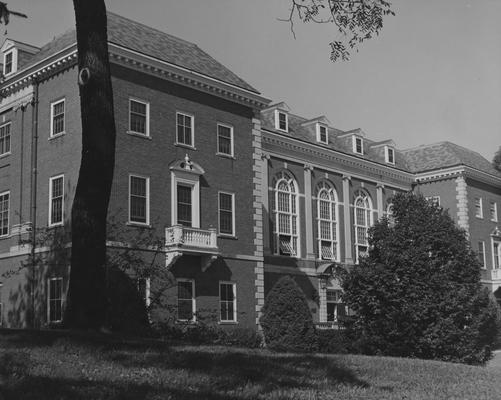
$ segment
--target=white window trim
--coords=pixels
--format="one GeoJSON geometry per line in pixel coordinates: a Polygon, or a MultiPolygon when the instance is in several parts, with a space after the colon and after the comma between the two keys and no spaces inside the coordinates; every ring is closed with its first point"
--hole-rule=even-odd
{"type": "Polygon", "coordinates": [[[475,197],[475,204],[474,202],[475,208],[475,217],[481,219],[483,219],[483,201],[482,197],[475,197]],[[479,212],[479,216],[477,213],[477,200],[479,200],[479,206],[480,204],[479,212]]]}
{"type": "Polygon", "coordinates": [[[355,264],[359,264],[360,259],[359,246],[365,246],[369,251],[369,244],[358,243],[357,234],[357,227],[362,227],[368,230],[374,223],[374,213],[372,200],[369,194],[364,191],[356,191],[357,195],[353,201],[353,215],[354,221],[353,219],[354,232],[355,238],[354,236],[355,254],[355,264]],[[357,218],[356,213],[357,209],[356,204],[357,199],[362,196],[366,196],[368,203],[368,208],[363,208],[367,213],[368,211],[367,226],[362,226],[357,224],[357,218]]]}
{"type": "Polygon", "coordinates": [[[431,204],[435,204],[440,207],[441,205],[441,203],[440,196],[426,196],[425,199],[427,201],[431,203],[431,204]]]}
{"type": "Polygon", "coordinates": [[[9,237],[10,233],[10,218],[11,200],[10,191],[5,191],[0,193],[0,197],[8,194],[9,195],[8,212],[7,232],[8,233],[3,235],[1,234],[0,233],[0,238],[4,238],[9,237]]]}
{"type": "Polygon", "coordinates": [[[389,146],[385,146],[385,161],[390,164],[395,165],[395,152],[394,148],[389,146]],[[390,151],[392,154],[393,161],[390,160],[390,151]]]}
{"type": "Polygon", "coordinates": [[[54,324],[61,323],[62,321],[63,316],[64,312],[65,294],[63,283],[64,282],[62,277],[54,277],[48,279],[47,290],[47,318],[48,324],[54,324]],[[52,321],[50,318],[50,283],[51,281],[55,281],[60,279],[61,283],[61,319],[52,321]]]}
{"type": "Polygon", "coordinates": [[[66,109],[65,98],[51,102],[50,105],[50,132],[49,139],[55,138],[64,135],[66,132],[66,114],[67,110],[66,109]],[[63,131],[55,134],[53,133],[54,125],[54,107],[60,103],[64,103],[63,123],[64,127],[63,131]]]}
{"type": "MultiPolygon", "coordinates": [[[[179,311],[177,311],[176,319],[179,321],[192,322],[196,322],[196,300],[195,283],[194,279],[177,278],[176,283],[176,290],[178,290],[178,286],[177,283],[180,282],[190,282],[192,286],[192,319],[180,319],[179,316],[179,311]]],[[[176,293],[176,306],[178,305],[179,297],[178,293],[176,293]]]]}
{"type": "Polygon", "coordinates": [[[195,149],[195,118],[193,114],[181,111],[176,111],[175,126],[175,144],[177,145],[195,149]],[[178,115],[181,115],[186,116],[191,118],[191,144],[188,144],[181,142],[178,141],[178,115]]]}
{"type": "Polygon", "coordinates": [[[237,291],[236,284],[235,282],[227,281],[219,281],[219,318],[220,322],[225,323],[236,323],[237,321],[237,291]],[[231,285],[233,290],[233,319],[231,320],[223,320],[221,314],[221,301],[222,303],[221,294],[221,286],[222,284],[229,285],[231,285]]]}
{"type": "Polygon", "coordinates": [[[356,154],[358,154],[363,155],[364,151],[364,145],[363,138],[362,138],[358,136],[353,136],[352,139],[353,152],[356,154]],[[361,141],[361,152],[357,152],[357,139],[361,141]]]}
{"type": "Polygon", "coordinates": [[[133,97],[129,97],[128,108],[128,128],[127,133],[134,135],[137,135],[143,137],[150,137],[150,103],[144,100],[142,100],[138,98],[133,97]],[[141,132],[138,132],[131,129],[131,101],[132,101],[146,105],[146,117],[145,128],[146,132],[145,133],[141,132]]]}
{"type": "Polygon", "coordinates": [[[235,213],[235,193],[223,191],[218,191],[218,234],[222,236],[234,237],[236,236],[235,213]],[[232,200],[232,233],[225,233],[221,232],[220,219],[221,211],[220,198],[220,194],[223,194],[230,195],[232,200]]]}
{"type": "MultiPolygon", "coordinates": [[[[321,220],[320,215],[320,206],[319,208],[320,199],[318,195],[323,188],[329,187],[329,191],[333,198],[329,202],[334,204],[334,222],[331,217],[330,223],[335,223],[335,232],[336,240],[331,240],[332,245],[335,249],[336,256],[330,260],[340,262],[340,252],[339,219],[339,203],[337,193],[333,186],[327,184],[317,191],[316,196],[314,199],[316,201],[317,213],[317,235],[318,257],[319,260],[327,260],[322,258],[321,249],[321,242],[326,240],[321,239],[320,230],[320,225],[321,220]]],[[[327,221],[326,219],[321,221],[327,221]]]]}
{"type": "Polygon", "coordinates": [[[4,53],[3,58],[3,72],[5,77],[7,77],[16,73],[17,71],[17,66],[18,52],[16,48],[11,48],[4,53]],[[12,67],[10,72],[9,73],[5,73],[6,58],[8,54],[12,54],[12,67]]]}
{"type": "Polygon", "coordinates": [[[228,124],[222,123],[217,123],[217,149],[216,154],[220,156],[227,157],[234,157],[234,130],[233,126],[228,124]],[[230,129],[230,140],[231,144],[230,148],[231,152],[230,154],[221,152],[219,150],[219,126],[225,127],[230,129]]]}
{"type": "Polygon", "coordinates": [[[490,207],[494,206],[494,215],[495,216],[491,217],[491,221],[496,222],[498,222],[498,216],[497,207],[497,203],[492,201],[491,203],[490,201],[490,207]]]}
{"type": "Polygon", "coordinates": [[[9,121],[0,125],[0,129],[9,125],[10,125],[9,134],[9,151],[3,152],[5,153],[0,153],[0,158],[8,155],[11,154],[12,148],[12,121],[9,121]]]}
{"type": "Polygon", "coordinates": [[[287,112],[279,110],[275,110],[275,128],[280,131],[284,132],[288,132],[288,116],[287,112]],[[285,115],[285,125],[286,125],[285,129],[281,129],[280,126],[279,115],[281,114],[285,115]]]}
{"type": "Polygon", "coordinates": [[[130,173],[128,176],[128,224],[133,225],[146,226],[150,226],[150,177],[138,174],[130,173]],[[132,177],[144,179],[146,180],[146,222],[131,221],[131,179],[132,177]]]}
{"type": "Polygon", "coordinates": [[[49,221],[48,226],[51,227],[60,226],[64,225],[65,207],[65,183],[64,174],[59,174],[61,175],[54,176],[49,179],[49,221]],[[61,210],[62,215],[61,222],[53,223],[52,222],[52,203],[53,199],[52,194],[53,185],[53,181],[60,178],[62,178],[62,201],[61,206],[62,212],[61,210]]]}
{"type": "Polygon", "coordinates": [[[2,290],[3,284],[4,283],[0,282],[0,327],[4,326],[3,325],[3,309],[2,294],[2,290]]]}
{"type": "Polygon", "coordinates": [[[317,142],[325,144],[328,144],[329,141],[328,128],[327,126],[323,124],[317,123],[316,126],[316,130],[317,142]],[[321,129],[323,128],[325,129],[326,139],[327,140],[323,141],[321,139],[321,129]]]}
{"type": "Polygon", "coordinates": [[[501,269],[501,239],[492,237],[491,240],[492,260],[492,270],[501,269]],[[495,254],[495,249],[493,244],[498,243],[498,254],[495,254]],[[498,268],[496,268],[496,256],[498,259],[498,268]]]}
{"type": "Polygon", "coordinates": [[[184,173],[180,171],[171,171],[171,194],[172,198],[171,205],[171,226],[178,225],[177,216],[177,185],[179,184],[193,187],[192,188],[192,228],[200,228],[200,179],[198,175],[188,173],[184,173]]]}
{"type": "MultiPolygon", "coordinates": [[[[296,248],[294,249],[296,254],[292,254],[287,257],[301,258],[301,246],[300,223],[299,198],[298,184],[292,176],[288,177],[283,172],[276,175],[283,175],[276,182],[273,188],[273,194],[275,201],[275,209],[271,211],[274,213],[274,230],[275,246],[274,253],[280,255],[280,236],[290,236],[291,240],[295,237],[297,238],[296,243],[296,248]],[[289,196],[294,196],[295,206],[296,213],[294,215],[291,210],[289,214],[291,218],[291,230],[290,234],[279,232],[279,219],[278,202],[279,204],[278,195],[279,192],[277,188],[280,181],[286,180],[288,185],[294,185],[294,192],[289,192],[289,196]],[[296,215],[296,234],[292,234],[292,216],[296,215]]],[[[292,200],[290,204],[292,207],[292,200]]],[[[291,247],[292,249],[292,242],[291,247]]]]}

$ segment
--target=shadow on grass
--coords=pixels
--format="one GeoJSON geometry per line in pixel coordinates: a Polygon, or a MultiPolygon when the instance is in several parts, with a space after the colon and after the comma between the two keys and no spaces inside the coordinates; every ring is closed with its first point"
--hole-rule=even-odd
{"type": "Polygon", "coordinates": [[[164,342],[120,339],[108,335],[105,340],[96,336],[70,336],[52,332],[39,335],[32,334],[10,335],[0,335],[0,400],[9,399],[170,399],[207,399],[220,400],[256,398],[258,394],[271,399],[289,399],[292,393],[330,389],[334,391],[336,386],[341,385],[365,388],[370,386],[333,357],[316,356],[301,354],[279,354],[261,350],[230,349],[223,347],[174,347],[164,342]],[[50,365],[61,361],[53,358],[43,365],[44,373],[33,373],[33,363],[29,356],[31,347],[47,348],[47,352],[57,359],[62,350],[76,348],[91,356],[92,368],[98,372],[79,379],[71,374],[50,373],[50,365]],[[98,373],[104,367],[112,370],[104,374],[98,373]]]}

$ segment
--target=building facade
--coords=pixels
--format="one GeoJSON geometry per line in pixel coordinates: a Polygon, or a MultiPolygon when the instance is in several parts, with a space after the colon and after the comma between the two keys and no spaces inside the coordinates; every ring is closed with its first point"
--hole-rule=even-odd
{"type": "MultiPolygon", "coordinates": [[[[193,44],[109,12],[108,31],[117,136],[115,171],[109,210],[109,252],[112,256],[131,249],[144,261],[144,272],[128,271],[146,305],[153,306],[158,291],[166,302],[150,309],[150,318],[194,322],[207,318],[222,325],[256,328],[266,294],[281,275],[292,275],[306,295],[315,321],[321,327],[334,327],[346,310],[341,300],[341,288],[330,272],[335,264],[353,265],[368,252],[367,229],[379,218],[391,213],[392,198],[397,192],[416,191],[445,207],[465,231],[484,266],[482,281],[495,293],[501,284],[501,244],[497,208],[501,200],[501,176],[481,155],[448,142],[399,151],[392,140],[374,142],[360,129],[344,131],[335,128],[324,116],[309,119],[295,115],[284,102],[271,105],[259,92],[193,44]],[[146,267],[155,262],[173,278],[165,288],[146,267]],[[142,236],[162,246],[140,242],[142,236]]],[[[50,327],[61,322],[69,278],[70,212],[79,170],[81,131],[75,32],[71,30],[39,49],[10,39],[2,46],[4,79],[0,86],[0,288],[0,322],[7,327],[50,327]]]]}

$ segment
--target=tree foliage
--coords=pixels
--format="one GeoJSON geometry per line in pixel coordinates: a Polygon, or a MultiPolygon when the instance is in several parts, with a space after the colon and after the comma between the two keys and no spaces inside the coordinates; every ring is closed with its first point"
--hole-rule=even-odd
{"type": "Polygon", "coordinates": [[[493,164],[494,168],[501,172],[501,145],[498,150],[495,154],[493,160],[493,164]]]}
{"type": "Polygon", "coordinates": [[[266,344],[269,348],[281,351],[314,351],[317,347],[317,339],[315,329],[310,311],[304,294],[292,278],[288,276],[284,276],[278,280],[266,297],[260,320],[264,335],[266,344]]]}
{"type": "Polygon", "coordinates": [[[495,340],[498,327],[498,308],[487,289],[482,287],[480,281],[480,263],[470,248],[464,231],[457,227],[446,211],[435,205],[429,204],[422,196],[409,193],[394,196],[392,222],[384,219],[376,223],[369,233],[370,253],[360,263],[342,277],[345,303],[356,313],[356,317],[349,327],[349,334],[358,341],[359,349],[364,353],[424,358],[475,364],[485,363],[491,356],[491,347],[495,340]]]}
{"type": "Polygon", "coordinates": [[[311,22],[318,23],[333,23],[339,34],[337,38],[330,43],[331,51],[330,59],[334,62],[340,59],[344,61],[348,60],[350,56],[350,51],[354,49],[358,51],[357,46],[364,41],[378,35],[383,26],[383,19],[388,15],[395,15],[390,2],[383,0],[291,0],[291,5],[289,17],[285,20],[291,24],[291,29],[294,35],[294,21],[299,20],[305,23],[311,22]]]}

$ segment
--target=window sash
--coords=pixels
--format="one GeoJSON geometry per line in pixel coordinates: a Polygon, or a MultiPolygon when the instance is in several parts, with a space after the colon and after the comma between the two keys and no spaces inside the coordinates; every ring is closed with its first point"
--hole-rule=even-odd
{"type": "Polygon", "coordinates": [[[493,243],[493,252],[494,266],[493,264],[494,269],[499,269],[501,264],[501,242],[495,241],[493,243]]]}
{"type": "Polygon", "coordinates": [[[5,236],[9,234],[9,220],[10,198],[10,193],[4,193],[0,195],[0,236],[5,236]]]}
{"type": "Polygon", "coordinates": [[[483,241],[479,241],[478,244],[478,257],[481,264],[482,268],[485,268],[486,267],[485,248],[485,242],[483,241]]]}
{"type": "Polygon", "coordinates": [[[475,198],[475,216],[479,218],[483,218],[482,201],[482,199],[480,198],[475,198]]]}
{"type": "Polygon", "coordinates": [[[65,113],[65,100],[61,100],[52,104],[52,129],[51,136],[53,136],[64,133],[65,129],[65,119],[64,121],[65,113]]]}
{"type": "Polygon", "coordinates": [[[234,210],[233,212],[234,204],[234,195],[227,193],[219,193],[219,231],[221,234],[225,234],[234,235],[234,210]]]}
{"type": "Polygon", "coordinates": [[[236,285],[233,283],[220,283],[220,321],[225,322],[236,322],[236,285]]]}
{"type": "Polygon", "coordinates": [[[11,123],[10,123],[0,126],[0,155],[10,153],[11,149],[11,136],[10,131],[11,123]]]}
{"type": "Polygon", "coordinates": [[[278,112],[278,129],[286,131],[287,129],[287,116],[286,114],[282,112],[278,112]]]}
{"type": "Polygon", "coordinates": [[[148,198],[149,194],[148,185],[148,178],[130,175],[129,182],[129,199],[130,203],[129,216],[129,221],[132,222],[147,224],[148,222],[148,198]]]}
{"type": "Polygon", "coordinates": [[[497,222],[498,218],[497,217],[497,203],[493,202],[491,202],[490,205],[490,217],[491,221],[493,221],[497,222]]]}
{"type": "Polygon", "coordinates": [[[63,291],[62,284],[62,278],[50,278],[49,281],[48,299],[48,303],[49,311],[48,309],[49,321],[50,323],[61,322],[62,320],[63,291]]]}
{"type": "Polygon", "coordinates": [[[132,132],[141,134],[148,135],[147,121],[148,117],[148,104],[135,100],[129,99],[129,130],[132,132]]]}
{"type": "Polygon", "coordinates": [[[50,183],[50,225],[63,224],[64,188],[64,176],[51,178],[50,183]]]}
{"type": "Polygon", "coordinates": [[[177,184],[177,223],[186,226],[191,227],[193,222],[192,207],[192,187],[187,185],[177,184]]]}
{"type": "Polygon", "coordinates": [[[178,320],[182,320],[189,321],[194,320],[195,316],[195,308],[194,285],[194,281],[178,281],[177,284],[178,293],[177,294],[177,308],[178,320]]]}
{"type": "Polygon", "coordinates": [[[193,146],[192,133],[193,135],[193,117],[189,115],[181,113],[177,113],[177,142],[181,144],[190,145],[188,146],[193,146]]]}
{"type": "Polygon", "coordinates": [[[218,124],[217,128],[218,132],[218,153],[233,156],[233,128],[228,126],[218,124]]]}

